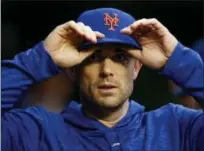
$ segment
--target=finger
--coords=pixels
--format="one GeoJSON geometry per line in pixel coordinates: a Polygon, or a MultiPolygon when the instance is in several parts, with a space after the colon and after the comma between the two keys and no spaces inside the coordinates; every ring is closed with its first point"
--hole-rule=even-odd
{"type": "Polygon", "coordinates": [[[142,51],[138,49],[131,49],[127,51],[129,52],[128,53],[132,56],[136,58],[141,61],[142,59],[142,51]]]}
{"type": "Polygon", "coordinates": [[[146,30],[156,30],[160,31],[157,33],[164,33],[162,32],[167,31],[167,28],[159,22],[156,18],[151,18],[153,19],[144,19],[140,20],[134,24],[131,25],[131,29],[136,32],[138,29],[138,31],[141,30],[145,31],[146,30]]]}
{"type": "Polygon", "coordinates": [[[76,23],[78,24],[85,34],[84,33],[84,38],[90,41],[90,40],[94,43],[98,42],[97,41],[96,37],[97,38],[103,38],[106,36],[100,32],[96,31],[92,31],[92,30],[89,26],[85,26],[84,23],[80,22],[76,23]],[[90,37],[93,36],[93,38],[90,37]]]}
{"type": "Polygon", "coordinates": [[[153,30],[156,30],[158,35],[160,36],[164,36],[166,32],[167,34],[168,30],[168,29],[155,18],[147,20],[144,24],[144,26],[148,26],[148,25],[152,27],[153,30]]]}
{"type": "Polygon", "coordinates": [[[96,43],[97,41],[96,35],[93,31],[90,26],[85,26],[87,31],[90,36],[91,40],[91,42],[96,43]]]}
{"type": "Polygon", "coordinates": [[[64,28],[62,29],[69,30],[70,28],[70,26],[74,26],[76,24],[75,21],[71,20],[71,21],[66,22],[58,26],[60,28],[64,28]]]}
{"type": "Polygon", "coordinates": [[[80,22],[77,23],[78,25],[84,33],[84,38],[89,40],[90,38],[90,37],[86,30],[86,25],[85,27],[84,23],[80,22]]]}
{"type": "Polygon", "coordinates": [[[145,23],[144,21],[144,25],[149,25],[155,28],[156,29],[165,29],[166,27],[159,22],[156,18],[151,18],[153,19],[148,19],[145,23]]]}
{"type": "Polygon", "coordinates": [[[79,22],[77,23],[83,32],[85,33],[84,36],[85,39],[90,41],[91,39],[91,37],[86,29],[86,26],[83,24],[85,23],[79,22]]]}
{"type": "Polygon", "coordinates": [[[83,30],[81,30],[81,28],[77,25],[75,21],[68,21],[70,22],[66,22],[66,23],[59,26],[58,29],[61,29],[59,30],[63,29],[68,32],[70,31],[70,29],[74,31],[78,34],[82,36],[84,36],[84,34],[85,34],[83,30]]]}
{"type": "Polygon", "coordinates": [[[130,25],[130,27],[132,30],[133,31],[134,31],[146,22],[148,20],[145,18],[143,19],[141,19],[137,21],[130,25]]]}
{"type": "Polygon", "coordinates": [[[123,28],[120,32],[120,33],[129,35],[133,32],[132,31],[130,27],[130,26],[123,28]]]}
{"type": "Polygon", "coordinates": [[[151,31],[152,31],[152,29],[150,25],[146,25],[146,26],[139,25],[139,26],[136,31],[135,29],[133,33],[138,33],[142,34],[142,35],[147,33],[151,31]]]}
{"type": "Polygon", "coordinates": [[[134,23],[127,27],[122,29],[121,32],[122,33],[131,35],[129,34],[131,34],[135,31],[135,27],[136,29],[140,24],[146,20],[148,19],[145,18],[140,20],[134,22],[134,23]]]}
{"type": "Polygon", "coordinates": [[[98,31],[94,31],[96,35],[97,38],[104,38],[106,36],[104,34],[98,31]]]}
{"type": "Polygon", "coordinates": [[[91,31],[90,27],[84,25],[84,23],[80,22],[78,23],[77,23],[84,32],[85,33],[84,36],[85,39],[93,43],[95,42],[93,36],[91,32],[92,30],[91,31]]]}

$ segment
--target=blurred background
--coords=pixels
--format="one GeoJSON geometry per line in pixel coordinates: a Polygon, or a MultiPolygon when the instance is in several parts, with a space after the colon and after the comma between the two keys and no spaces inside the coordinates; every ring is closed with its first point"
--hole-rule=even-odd
{"type": "MultiPolygon", "coordinates": [[[[20,52],[32,47],[37,43],[44,39],[56,26],[70,20],[75,20],[79,14],[86,10],[102,7],[112,7],[121,9],[133,15],[136,19],[147,18],[156,18],[163,23],[180,42],[189,47],[197,40],[203,38],[203,25],[204,19],[203,12],[203,1],[166,1],[168,2],[160,1],[94,1],[42,1],[9,1],[3,0],[1,3],[2,34],[1,43],[2,45],[1,52],[2,50],[1,59],[10,59],[14,57],[14,55],[20,52]]],[[[176,97],[169,92],[168,80],[164,77],[158,75],[156,71],[153,71],[144,67],[135,83],[135,87],[134,92],[131,98],[146,106],[146,110],[152,110],[170,102],[179,103],[176,97]]],[[[50,87],[54,88],[59,86],[54,85],[50,87]]]]}

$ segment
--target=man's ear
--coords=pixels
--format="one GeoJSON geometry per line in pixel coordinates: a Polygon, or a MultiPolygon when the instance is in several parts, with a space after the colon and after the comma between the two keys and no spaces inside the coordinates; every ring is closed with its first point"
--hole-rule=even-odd
{"type": "Polygon", "coordinates": [[[139,73],[139,71],[140,71],[143,64],[137,59],[135,62],[133,70],[133,74],[132,77],[134,81],[137,77],[139,73]]]}

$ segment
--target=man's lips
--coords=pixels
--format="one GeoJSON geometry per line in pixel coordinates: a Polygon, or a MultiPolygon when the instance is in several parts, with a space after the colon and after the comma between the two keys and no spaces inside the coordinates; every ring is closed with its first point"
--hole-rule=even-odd
{"type": "Polygon", "coordinates": [[[101,89],[112,89],[117,87],[113,85],[112,85],[99,85],[98,88],[101,89]]]}
{"type": "Polygon", "coordinates": [[[100,93],[103,94],[112,94],[117,87],[114,85],[99,85],[98,88],[100,93]]]}

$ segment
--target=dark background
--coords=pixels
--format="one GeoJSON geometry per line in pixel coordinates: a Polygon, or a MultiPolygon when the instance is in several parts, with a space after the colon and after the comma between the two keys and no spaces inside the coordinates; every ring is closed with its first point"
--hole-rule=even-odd
{"type": "MultiPolygon", "coordinates": [[[[173,1],[126,1],[80,1],[43,1],[45,2],[37,1],[7,1],[3,0],[1,4],[2,12],[2,52],[2,59],[11,59],[15,54],[34,46],[37,43],[44,39],[54,27],[69,20],[75,20],[80,13],[86,10],[101,7],[113,7],[121,9],[133,15],[136,19],[145,18],[156,18],[164,24],[177,38],[181,42],[185,45],[190,47],[194,41],[203,37],[203,1],[179,1],[181,2],[173,1]]],[[[138,79],[135,83],[135,89],[132,98],[138,100],[138,102],[146,106],[147,110],[154,109],[171,101],[176,101],[174,97],[167,91],[167,79],[159,75],[154,71],[144,68],[143,68],[138,79]]]]}

